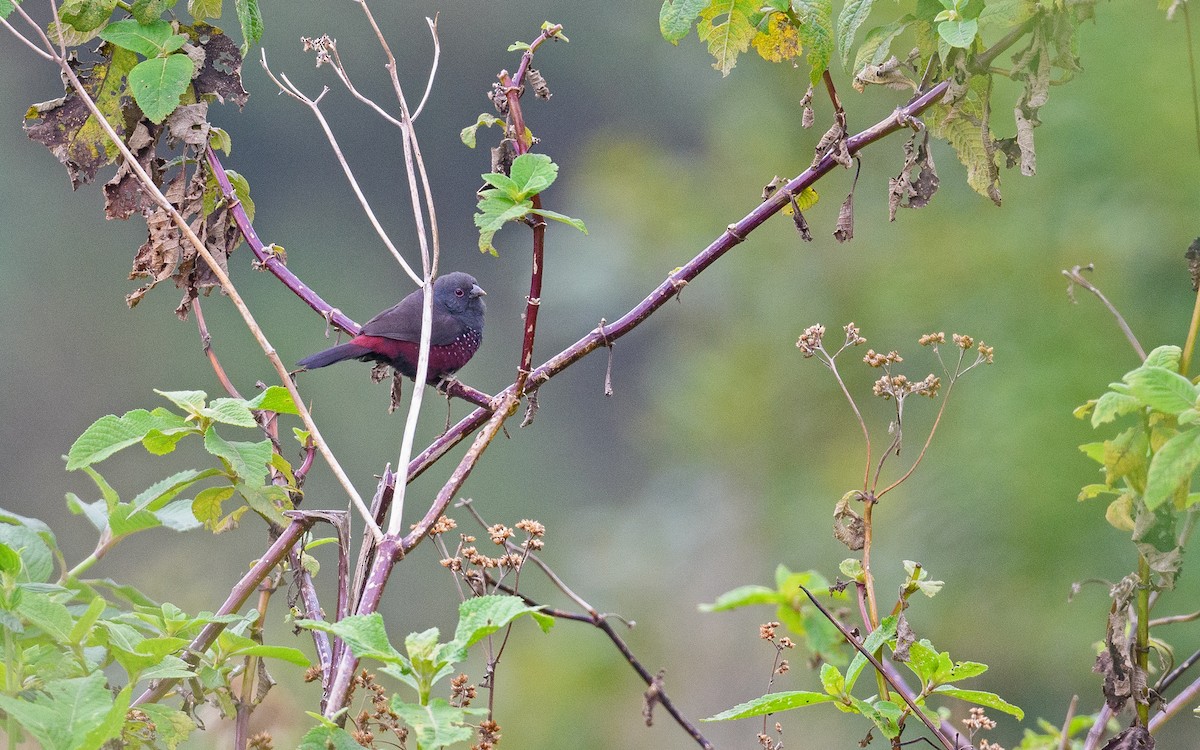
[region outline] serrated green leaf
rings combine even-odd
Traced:
[[[335,635],[345,643],[356,657],[372,659],[386,663],[403,665],[407,664],[407,659],[392,646],[387,636],[382,616],[376,612],[368,615],[350,615],[335,623],[316,620],[298,620],[295,624],[299,627],[321,630]]]
[[[728,611],[742,607],[763,604],[776,604],[780,602],[781,595],[773,589],[759,585],[746,585],[734,589],[722,594],[711,604],[703,604],[699,606],[700,611],[713,612]]]
[[[558,166],[546,154],[526,153],[514,158],[509,174],[510,178],[520,187],[520,197],[525,198],[531,197],[542,192],[555,182],[558,172]]]
[[[257,0],[235,0],[236,14],[238,18],[241,31],[244,40],[240,50],[244,59],[251,45],[255,44],[261,39],[263,31],[263,20]]]
[[[21,566],[21,562],[19,554],[6,544],[0,543],[0,571],[6,574],[13,575],[19,572]]]
[[[459,605],[459,620],[453,640],[464,647],[469,647],[485,637],[501,629],[519,617],[527,615],[535,616],[540,614],[541,607],[533,607],[526,605],[520,597],[507,595],[489,595],[468,599]],[[553,623],[552,618],[548,622],[539,619],[538,624],[545,633]]]
[[[177,416],[157,411],[151,412],[141,409],[131,411],[120,417],[109,415],[101,418],[88,427],[69,449],[66,469],[77,470],[98,462],[125,448],[140,442],[153,430],[167,431],[178,428],[183,422]]]
[[[514,202],[519,202],[522,198],[521,189],[513,179],[507,175],[500,173],[486,173],[481,176],[485,182],[500,191],[503,196]]]
[[[847,692],[846,678],[837,667],[828,663],[822,665],[820,672],[820,679],[825,692],[831,696],[840,697]]]
[[[664,0],[663,4],[660,9],[660,31],[664,39],[673,44],[677,45],[689,32],[702,10],[709,5],[709,0]]]
[[[107,688],[104,674],[98,671],[83,677],[49,681],[33,701],[0,694],[0,709],[34,738],[43,750],[72,750],[97,748],[120,735],[124,714],[129,702],[128,688],[116,697]]]
[[[0,18],[5,19],[9,16],[20,2],[20,0],[0,0]]]
[[[1019,720],[1023,720],[1024,714],[1022,709],[1005,701],[995,694],[989,692],[973,690],[965,690],[948,685],[943,685],[934,689],[933,693],[954,697],[977,705],[995,709],[1014,716]]]
[[[889,739],[899,738],[900,730],[897,720],[900,714],[899,706],[888,701],[878,701],[872,702],[861,700],[851,696],[851,703],[858,712],[872,721],[885,737]]]
[[[205,21],[209,19],[216,19],[221,17],[222,11],[223,0],[188,0],[187,8],[189,13],[196,21]]]
[[[267,474],[272,448],[269,439],[258,442],[236,441],[227,441],[218,434],[212,426],[205,432],[204,439],[205,448],[212,454],[225,460],[234,474],[247,484],[256,484],[262,482]]]
[[[272,484],[257,484],[237,483],[237,489],[251,509],[270,522],[282,527],[287,525],[288,519],[283,514],[283,510],[293,510],[290,497],[283,488]]]
[[[296,750],[361,750],[362,746],[349,732],[331,723],[331,725],[323,725],[311,728],[301,739]],[[314,718],[324,718],[315,714]]]
[[[792,0],[792,8],[801,21],[799,31],[801,42],[807,50],[807,60],[810,66],[810,80],[815,85],[820,81],[824,72],[828,69],[834,50],[834,41],[832,17],[832,0]]]
[[[410,727],[410,735],[414,735],[420,748],[437,748],[456,743],[470,740],[474,735],[474,728],[465,724],[468,715],[473,714],[486,713],[486,709],[469,709],[453,706],[443,698],[434,698],[425,705],[407,703],[393,695],[390,708]]]
[[[987,122],[991,92],[991,76],[981,75],[971,78],[967,91],[961,99],[952,105],[940,103],[932,108],[926,121],[932,135],[946,140],[954,149],[959,159],[967,169],[967,181],[969,186],[981,195],[990,198],[997,206],[1002,202],[999,187],[999,169],[995,162],[994,143]]]
[[[910,644],[909,650],[910,660],[905,663],[912,672],[916,674],[923,684],[928,684],[933,678],[939,667],[939,655],[925,638]]]
[[[1123,431],[1114,438],[1103,443],[1104,452],[1102,462],[1106,471],[1106,482],[1111,486],[1120,479],[1128,477],[1132,486],[1139,490],[1143,489],[1149,460],[1149,441],[1145,431],[1138,427]]]
[[[131,15],[141,23],[149,24],[160,17],[165,11],[171,8],[176,4],[177,0],[134,0],[130,8]]]
[[[177,473],[157,482],[142,492],[132,501],[131,505],[134,512],[143,510],[156,511],[162,508],[184,490],[188,488],[198,481],[221,474],[217,469],[209,469],[204,471],[188,470]]]
[[[307,656],[299,649],[288,647],[257,644],[253,644],[242,648],[235,649],[232,653],[236,655],[254,656],[264,658],[278,659],[298,666],[307,667],[312,663]]]
[[[971,678],[985,673],[989,667],[985,664],[970,661],[954,662],[952,666],[941,665],[934,679],[939,683],[949,683]]]
[[[146,714],[149,719],[153,722],[156,739],[165,745],[168,750],[176,750],[197,727],[194,721],[184,712],[166,705],[155,703],[146,703],[138,706],[139,710]]]
[[[18,582],[42,583],[48,581],[54,572],[54,553],[40,534],[26,526],[3,523],[0,527],[0,541],[19,554],[22,565],[22,571],[18,577]]]
[[[865,650],[874,654],[888,641],[895,638],[898,620],[898,616],[892,615],[885,618],[876,629],[869,634],[862,644]],[[869,662],[863,654],[857,650],[846,671],[845,684],[846,693],[852,691],[861,673]]]
[[[1197,398],[1197,389],[1188,379],[1164,367],[1144,365],[1126,374],[1123,379],[1129,387],[1130,394],[1152,409],[1168,414],[1175,415],[1195,406]]]
[[[59,18],[77,32],[88,34],[102,28],[108,22],[117,3],[117,0],[68,0],[59,5]],[[7,0],[0,0],[0,17],[6,17],[13,7]]]
[[[1155,453],[1150,462],[1147,478],[1144,499],[1147,509],[1154,510],[1178,491],[1181,485],[1189,484],[1193,475],[1200,464],[1200,429],[1190,429],[1176,435],[1169,440]]]
[[[283,386],[270,386],[256,397],[248,402],[248,406],[252,409],[288,414],[298,414],[299,412],[290,393]]]
[[[71,634],[75,621],[65,606],[47,594],[29,587],[31,584],[21,584],[22,594],[14,610],[24,621],[37,627],[57,644],[64,645],[72,643]]]
[[[952,47],[964,49],[970,48],[978,32],[978,22],[975,18],[968,20],[943,20],[937,26],[939,37]]]
[[[807,691],[788,691],[768,694],[761,697],[738,705],[702,720],[707,722],[738,719],[771,714],[806,706],[832,702],[836,700],[833,696],[823,693]]]
[[[222,516],[222,504],[234,494],[235,490],[233,486],[209,487],[199,492],[191,503],[191,510],[196,519],[212,529]]]
[[[1181,348],[1175,345],[1165,345],[1157,347],[1148,354],[1143,364],[1145,366],[1158,367],[1162,367],[1177,373],[1180,369],[1182,354]]]
[[[198,416],[203,408],[207,399],[207,394],[203,391],[194,390],[174,391],[163,391],[155,389],[155,393],[169,400],[182,410],[190,415]]]
[[[854,37],[858,29],[867,18],[871,10],[874,0],[848,0],[843,6],[837,20],[837,45],[840,50],[842,64],[844,68],[849,66],[850,56],[853,46]]]
[[[545,209],[536,209],[531,209],[529,213],[536,214],[548,219],[568,225],[580,231],[586,235],[588,231],[583,221],[557,212]]]
[[[146,116],[154,123],[162,123],[179,105],[181,96],[189,85],[194,71],[194,62],[186,54],[172,54],[165,57],[148,59],[135,66],[128,75],[128,86],[135,100]]]
[[[130,50],[148,58],[163,56],[179,49],[187,41],[187,37],[176,33],[170,23],[158,18],[148,24],[142,24],[132,18],[109,23],[99,34],[100,38],[117,46]]]
[[[1091,423],[1094,428],[1113,421],[1120,416],[1137,411],[1142,408],[1142,403],[1138,398],[1128,394],[1108,391],[1093,403],[1091,415]]]
[[[727,76],[736,64],[738,55],[747,50],[757,31],[750,21],[750,15],[756,11],[755,3],[751,0],[714,0],[700,12],[697,32],[700,40],[707,43],[708,50],[715,59],[713,67]]]
[[[213,421],[243,427],[256,427],[257,423],[252,412],[243,399],[219,398],[213,400],[208,407],[201,410],[201,415]]]

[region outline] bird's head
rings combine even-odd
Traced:
[[[442,306],[452,314],[458,316],[477,317],[481,326],[485,307],[482,297],[487,294],[470,274],[460,272],[453,272],[437,278],[434,283],[434,303]]]

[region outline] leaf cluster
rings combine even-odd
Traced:
[[[308,665],[308,658],[294,648],[264,645],[247,635],[259,614],[253,610],[242,615],[187,614],[170,603],[156,603],[133,588],[105,579],[79,579],[66,574],[54,582],[55,560],[62,562],[62,553],[51,530],[41,521],[0,510],[0,625],[5,641],[5,658],[0,667],[0,709],[5,713],[10,740],[32,739],[48,750],[96,750],[113,742],[129,748],[177,748],[197,726],[197,719],[185,711],[158,702],[130,710],[135,688],[161,678],[188,680],[197,701],[212,700],[227,716],[235,713],[238,697],[232,685],[247,656],[270,658],[297,665]],[[209,649],[180,656],[205,625],[224,623],[225,629]]]

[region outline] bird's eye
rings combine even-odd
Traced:
[[[462,297],[465,293],[463,289],[461,288],[456,288],[455,291],[455,295],[458,297]]]

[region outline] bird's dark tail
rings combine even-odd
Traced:
[[[327,366],[344,360],[360,358],[371,353],[369,348],[352,343],[345,343],[308,356],[297,363],[299,367],[310,370]]]

